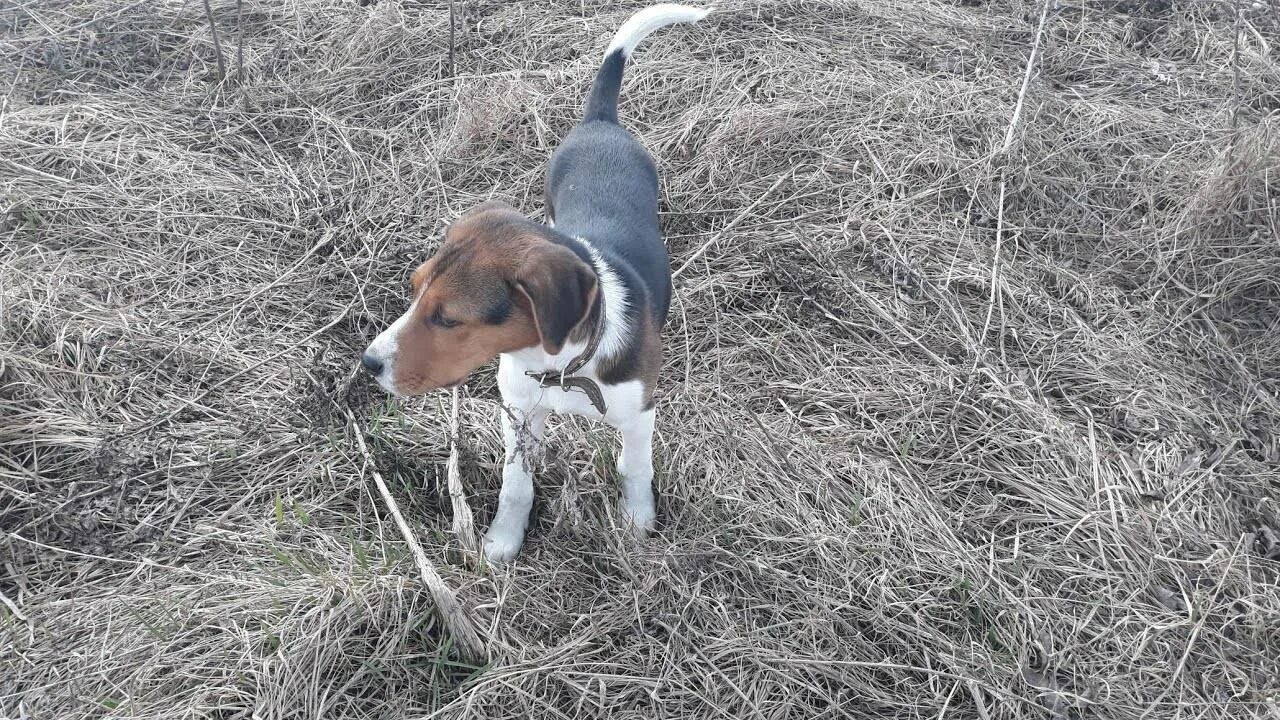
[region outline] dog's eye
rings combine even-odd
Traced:
[[[437,311],[431,316],[430,320],[431,324],[435,325],[442,328],[454,328],[460,325],[460,321],[445,317]]]

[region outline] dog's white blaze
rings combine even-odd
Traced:
[[[394,395],[400,395],[395,386],[394,375],[394,370],[399,344],[399,337],[404,328],[410,323],[422,294],[418,293],[408,310],[375,338],[366,351],[383,364],[382,372],[377,375],[376,380],[383,389]]]
[[[624,57],[629,58],[639,43],[650,34],[658,29],[671,24],[697,22],[709,14],[711,10],[676,4],[662,3],[640,10],[633,15],[619,28],[605,52],[605,58],[621,47]]]
[[[599,282],[604,304],[605,326],[597,351],[597,357],[609,357],[615,355],[623,350],[630,338],[626,321],[626,313],[629,306],[629,300],[624,286],[611,265],[607,264],[598,251],[585,238],[578,238],[587,249],[592,258]]]

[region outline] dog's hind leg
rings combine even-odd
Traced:
[[[526,411],[507,407],[502,414],[502,425],[506,451],[498,508],[485,538],[484,551],[487,559],[494,563],[503,563],[513,558],[522,546],[534,495],[532,470],[541,457],[547,411],[537,408]]]
[[[633,420],[619,427],[622,437],[622,445],[617,467],[621,477],[622,493],[620,508],[622,519],[636,536],[643,537],[653,529],[656,515],[652,487],[653,472],[652,457],[652,439],[654,430],[655,412],[651,409],[635,416]]]

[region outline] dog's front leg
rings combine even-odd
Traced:
[[[653,529],[656,515],[652,487],[653,472],[652,457],[652,438],[654,430],[655,411],[651,409],[637,415],[630,421],[619,426],[622,438],[622,446],[617,468],[622,478],[622,494],[620,510],[623,519],[636,537],[643,537]]]
[[[487,559],[493,563],[503,563],[513,559],[522,545],[532,505],[534,491],[532,470],[541,457],[547,411],[536,408],[524,410],[507,406],[502,410],[502,425],[505,444],[505,461],[498,507],[485,538],[484,549]]]

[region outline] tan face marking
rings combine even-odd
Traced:
[[[521,310],[501,274],[487,263],[479,262],[474,266],[453,268],[431,278],[431,260],[419,268],[426,281],[397,337],[397,355],[392,370],[392,379],[397,392],[410,395],[461,383],[473,371],[497,355],[538,344],[538,332],[528,313]],[[499,313],[506,315],[498,323]]]
[[[562,255],[572,253],[546,239],[537,226],[507,206],[487,202],[451,226],[439,251],[410,276],[411,308],[371,344],[366,354],[374,356],[383,368],[376,377],[384,389],[399,395],[414,395],[463,382],[469,374],[499,354],[544,343],[535,317],[538,312],[527,291],[528,279],[571,274],[576,283],[583,269],[571,266]],[[579,287],[566,280],[566,287]]]

